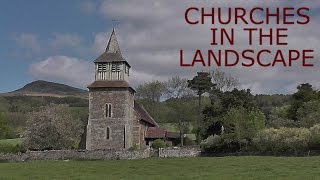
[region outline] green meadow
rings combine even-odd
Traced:
[[[126,160],[104,161],[37,161],[9,163],[5,162],[0,163],[0,179],[109,179],[135,179],[139,180],[144,179],[224,179],[289,179],[305,179],[320,179],[320,157],[234,157],[231,156],[227,157],[211,157],[189,158],[152,158],[140,160]]]

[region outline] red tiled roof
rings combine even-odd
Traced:
[[[149,127],[146,132],[146,137],[144,138],[165,138],[166,134],[166,131],[164,129],[157,127]]]
[[[140,116],[141,120],[142,120],[154,126],[158,127],[158,125],[154,120],[148,113],[144,108],[143,106],[139,104],[135,101],[134,102],[134,108],[136,111]]]

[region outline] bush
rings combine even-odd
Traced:
[[[63,149],[73,149],[78,147],[81,137],[83,130],[81,122],[79,118],[74,118],[70,112],[68,105],[56,105],[52,104],[41,108],[38,112],[34,112],[29,115],[29,120],[27,121],[27,125],[24,142],[26,148],[33,150],[40,150]]]
[[[157,149],[166,147],[166,143],[162,140],[160,139],[155,140],[152,144],[152,148],[153,148]]]
[[[14,144],[5,143],[1,143],[0,146],[0,153],[14,153],[23,152],[25,151],[22,145],[20,144],[12,145]]]
[[[231,138],[236,138],[238,142],[240,142],[244,139],[251,140],[258,131],[264,128],[265,121],[265,117],[263,113],[259,110],[249,110],[242,107],[238,107],[240,108],[231,108],[222,118],[222,125],[223,125],[225,129],[225,133],[230,134],[234,134],[230,136],[236,136]]]
[[[309,146],[310,134],[310,133],[309,129],[303,128],[282,128],[278,129],[270,128],[271,129],[266,129],[259,132],[253,140],[254,145],[257,150],[262,152],[271,151],[275,153],[292,152],[298,153],[299,152],[307,150]]]
[[[184,146],[191,146],[195,145],[195,143],[191,138],[187,137],[185,137],[184,140]]]
[[[217,136],[219,135],[210,136],[206,139],[201,142],[201,147],[204,152],[215,153],[222,153],[233,152],[241,150],[240,145],[243,144],[247,144],[247,141],[245,140],[240,140],[242,141],[237,140],[236,135],[234,134],[223,134],[225,135]]]
[[[308,102],[305,102],[297,111],[297,120],[301,123],[301,127],[305,127],[309,128],[315,125],[320,123],[320,110],[319,112],[320,106],[320,101],[312,101]]]
[[[320,124],[318,124],[310,128],[310,135],[311,133],[310,142],[310,147],[311,149],[320,150]]]
[[[130,147],[129,150],[131,151],[135,151],[140,149],[140,146],[136,144],[132,144],[134,145]]]

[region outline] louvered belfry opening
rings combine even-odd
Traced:
[[[129,77],[129,72],[130,66],[126,60],[124,58],[121,53],[121,51],[116,36],[114,29],[111,35],[105,52],[101,55],[95,60],[95,69],[96,71],[95,76],[95,80],[98,81],[127,81],[128,83]]]

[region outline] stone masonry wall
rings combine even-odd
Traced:
[[[86,147],[88,150],[107,149],[127,149],[131,147],[133,143],[132,143],[133,109],[133,95],[130,91],[125,88],[108,88],[102,89],[90,90],[89,95],[89,116],[87,128],[87,142]],[[108,102],[112,105],[112,117],[106,117],[105,112],[105,107]],[[110,135],[108,140],[107,135],[107,128],[109,128]]]
[[[160,158],[173,157],[199,157],[201,152],[199,148],[183,147],[185,148],[171,147],[169,148],[161,148],[158,150],[148,148],[139,150],[134,150],[134,151],[122,149],[123,150],[111,150],[113,149],[105,150],[61,150],[39,151],[27,151],[26,153],[16,154],[0,154],[0,161],[18,161],[41,160],[117,160],[140,159],[150,158],[148,157],[155,156]]]
[[[197,157],[201,155],[201,150],[198,148],[185,147],[181,148],[175,147],[171,147],[169,148],[160,148],[158,152],[158,157]]]
[[[61,150],[39,151],[29,151],[25,153],[19,154],[0,154],[0,161],[17,161],[40,160],[66,160],[70,159],[77,160],[81,159],[84,160],[111,160],[134,159],[142,159],[150,157],[150,149],[145,149],[143,150],[132,151],[128,150],[97,150],[93,151],[83,150],[82,151],[78,150]]]

